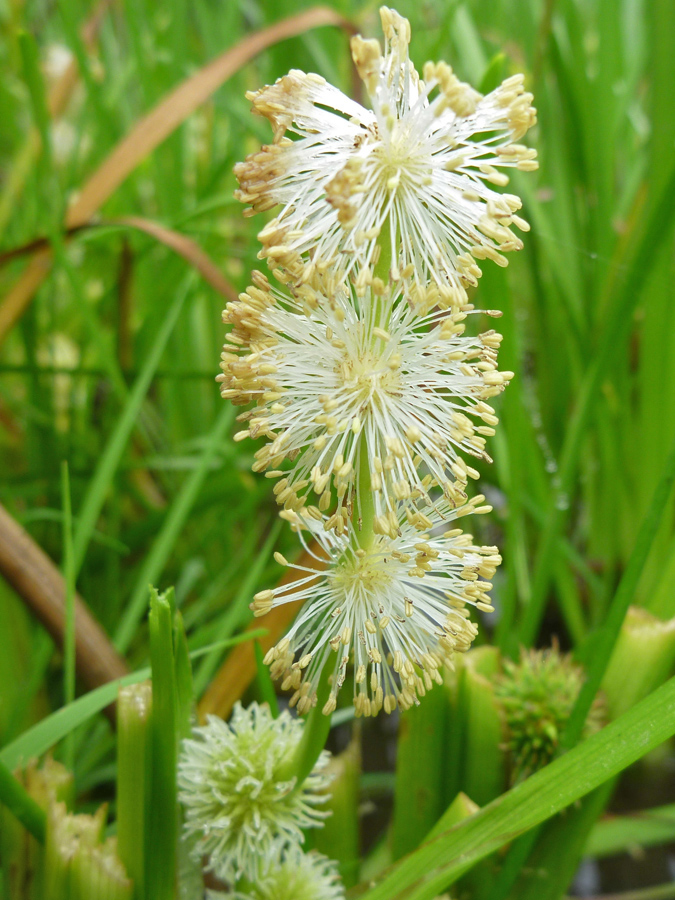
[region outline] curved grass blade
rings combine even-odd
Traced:
[[[618,289],[612,312],[582,384],[578,401],[568,428],[560,458],[558,490],[553,492],[538,550],[532,582],[531,597],[518,633],[514,633],[509,650],[515,653],[519,644],[531,646],[538,632],[544,610],[553,569],[552,563],[558,536],[565,522],[567,504],[558,502],[560,497],[568,497],[573,490],[581,453],[591,415],[602,385],[615,354],[624,344],[625,338],[632,325],[632,313],[641,295],[640,290],[644,277],[659,251],[672,232],[675,221],[672,211],[675,204],[675,166],[673,166],[662,193],[649,216],[625,280]]]
[[[138,683],[150,677],[150,668],[146,667],[91,691],[37,723],[0,751],[0,762],[11,770],[32,758],[41,756],[73,730],[104,709],[116,700],[119,687]],[[194,659],[211,652],[215,649],[223,650],[267,635],[266,629],[258,628],[217,643],[200,648],[190,653],[190,658]]]
[[[177,292],[130,394],[114,431],[97,466],[86,493],[79,514],[73,542],[73,562],[74,578],[78,575],[106,496],[114,477],[153,377],[185,301],[194,282],[194,274],[190,272]]]
[[[675,677],[604,729],[488,805],[460,825],[440,833],[439,825],[435,830],[436,836],[393,868],[377,886],[364,894],[364,900],[430,900],[456,880],[466,869],[525,832],[544,821],[599,786],[675,734]]]
[[[122,653],[127,649],[146,608],[148,584],[158,581],[188,516],[198,496],[218,450],[234,418],[235,409],[228,404],[221,411],[208,438],[198,463],[183,484],[168,513],[158,534],[143,563],[131,597],[114,637],[114,644]]]

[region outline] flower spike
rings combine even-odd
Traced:
[[[320,512],[339,507],[330,527],[340,524],[340,508],[348,505],[366,464],[375,508],[375,532],[396,534],[399,502],[412,511],[421,496],[430,504],[429,490],[438,484],[453,506],[465,503],[467,479],[479,476],[458,454],[491,460],[484,449],[497,421],[490,399],[501,392],[513,373],[497,371],[496,358],[501,336],[492,330],[476,337],[463,336],[465,313],[445,314],[437,309],[419,316],[409,306],[399,288],[372,284],[359,298],[347,282],[327,296],[306,288],[296,295],[273,290],[266,279],[257,272],[254,286],[225,309],[224,320],[234,326],[222,357],[222,395],[237,404],[258,404],[239,418],[249,424],[237,438],[266,436],[270,441],[257,451],[253,468],[281,478],[275,487],[276,500],[286,508],[299,510],[308,502],[316,504]],[[283,468],[283,460],[291,460],[291,468]]]
[[[535,170],[537,152],[518,143],[536,120],[531,94],[524,90],[522,74],[511,76],[486,97],[460,81],[446,63],[426,63],[422,81],[408,57],[409,22],[394,11],[383,6],[381,16],[385,39],[384,56],[376,40],[352,39],[352,56],[371,100],[372,109],[364,108],[317,75],[296,70],[250,96],[255,112],[270,120],[275,140],[234,168],[241,187],[236,196],[249,206],[248,214],[281,206],[279,214],[260,232],[264,256],[286,279],[307,281],[317,263],[331,263],[348,272],[356,264],[372,270],[381,245],[389,245],[394,279],[403,278],[413,299],[426,293],[429,282],[436,287],[445,306],[459,308],[467,301],[466,288],[475,286],[481,271],[476,260],[490,259],[503,266],[508,262],[502,254],[523,247],[511,228],[530,229],[518,215],[520,198],[493,190],[508,184],[506,169]]]
[[[329,799],[326,789],[331,781],[324,773],[330,756],[326,751],[322,752],[312,772],[297,790],[294,778],[288,777],[287,764],[295,752],[302,736],[303,723],[284,712],[275,720],[267,706],[254,703],[246,709],[237,702],[229,724],[214,716],[209,716],[207,725],[194,729],[194,739],[185,741],[178,774],[181,801],[186,809],[185,836],[193,840],[192,855],[197,860],[208,855],[208,869],[225,881],[233,882],[243,875],[251,880],[263,876],[286,851],[296,849],[304,840],[303,829],[320,826],[328,813],[317,808]]]
[[[271,608],[294,600],[306,601],[287,635],[265,655],[273,678],[282,678],[282,688],[295,690],[290,702],[303,714],[316,704],[316,689],[324,665],[333,671],[330,695],[323,711],[327,716],[336,708],[338,692],[346,680],[348,663],[354,662],[354,704],[358,715],[376,715],[382,708],[390,714],[398,703],[404,709],[414,704],[436,683],[441,684],[443,667],[452,664],[453,654],[469,649],[478,628],[468,617],[469,604],[487,613],[493,610],[486,593],[492,588],[491,579],[502,559],[495,547],[476,547],[471,536],[451,526],[458,517],[491,511],[480,494],[464,506],[453,510],[444,501],[425,511],[430,533],[421,534],[407,516],[399,521],[397,537],[378,536],[367,549],[360,546],[356,529],[350,524],[342,535],[325,528],[323,523],[290,511],[283,514],[300,533],[307,552],[317,560],[317,566],[293,567],[303,574],[298,580],[257,594],[251,606],[255,616],[265,615]],[[304,538],[305,530],[321,548],[321,556],[314,553]],[[438,535],[439,527],[449,529]],[[278,554],[277,561],[287,564]]]

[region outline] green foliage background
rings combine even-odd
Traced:
[[[234,197],[233,165],[271,136],[266,122],[251,116],[244,94],[295,67],[318,72],[349,93],[354,85],[346,32],[327,26],[275,45],[238,72],[135,169],[105,204],[95,225],[65,240],[61,226],[68,204],[87,178],[140,118],[185,78],[254,31],[310,6],[288,0],[169,0],[123,0],[109,5],[95,51],[87,52],[77,32],[92,6],[79,0],[1,0],[0,16],[0,308],[27,261],[1,254],[46,236],[56,251],[53,269],[0,347],[0,500],[57,562],[62,559],[61,460],[70,465],[77,588],[134,667],[147,661],[146,584],[175,585],[192,648],[230,637],[248,623],[251,594],[281,577],[272,551],[295,554],[294,537],[278,527],[270,483],[250,473],[254,444],[233,442],[234,412],[220,400],[214,381],[223,334],[219,316],[224,300],[191,266],[154,238],[111,220],[132,214],[156,221],[196,241],[238,291],[245,288],[256,259],[261,218],[245,219]],[[412,24],[411,56],[420,69],[426,59],[446,59],[462,79],[488,91],[507,75],[523,70],[539,111],[539,123],[527,140],[539,149],[540,172],[512,179],[533,229],[506,271],[486,263],[475,304],[503,310],[501,366],[517,373],[500,406],[501,424],[480,486],[496,508],[483,538],[501,546],[505,562],[494,592],[498,613],[484,622],[483,637],[510,654],[558,635],[563,645],[577,649],[604,620],[675,439],[675,329],[673,227],[675,200],[675,53],[675,6],[668,0],[401,0],[396,7]],[[60,664],[51,642],[0,580],[0,742],[5,744],[62,702]],[[664,619],[675,617],[675,531],[671,496],[630,599]],[[112,775],[114,736],[101,722],[75,748],[78,791],[106,790]],[[81,78],[63,117],[54,126],[41,119],[41,99],[67,50],[80,60]],[[332,2],[363,34],[380,37],[376,3]],[[205,690],[225,650],[204,656],[195,666],[195,686]],[[36,125],[48,139],[41,149],[31,131]]]

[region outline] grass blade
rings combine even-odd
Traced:
[[[491,803],[461,825],[439,834],[393,868],[377,886],[364,894],[365,900],[429,900],[455,881],[468,865],[476,863],[519,835],[539,824],[599,786],[675,734],[675,678],[671,680],[607,727]]]
[[[560,742],[561,750],[569,749],[579,740],[589,711],[600,686],[631,601],[633,597],[659,526],[675,480],[675,445],[673,445],[662,476],[642,525],[634,548],[618,589],[613,599],[606,619],[592,645],[592,651],[586,661],[587,677],[578,696]]]
[[[41,844],[44,844],[46,831],[46,817],[44,812],[37,803],[27,792],[4,763],[0,762],[0,800]]]
[[[519,644],[531,646],[539,630],[553,569],[552,562],[558,535],[564,524],[568,504],[559,501],[571,495],[576,477],[581,449],[587,434],[587,427],[604,378],[610,370],[611,363],[632,325],[632,312],[640,296],[640,289],[645,273],[672,232],[675,220],[671,213],[675,202],[675,166],[673,166],[662,193],[649,216],[627,276],[619,289],[610,320],[602,334],[591,364],[586,373],[564,442],[559,469],[559,488],[552,497],[538,550],[533,579],[531,597],[518,633],[514,633],[509,650],[515,652]]]
[[[0,762],[10,769],[14,769],[31,758],[40,756],[65,737],[68,733],[82,724],[114,702],[120,687],[135,684],[150,677],[150,668],[146,667],[123,677],[110,682],[86,694],[42,720],[0,750]],[[257,628],[228,639],[198,649],[190,653],[192,660],[215,650],[222,650],[266,636],[266,630]]]
[[[97,466],[88,488],[81,507],[74,536],[73,561],[75,575],[79,575],[93,531],[135,423],[137,417],[163,353],[194,280],[191,271],[177,292],[130,394],[115,429]]]
[[[141,567],[132,595],[123,615],[114,637],[115,646],[123,652],[129,647],[146,607],[148,584],[157,582],[172,552],[181,530],[197,498],[221,444],[234,418],[235,410],[230,404],[223,407],[208,438],[198,464],[186,479]]]

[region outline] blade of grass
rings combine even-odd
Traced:
[[[177,720],[178,703],[175,673],[175,655],[173,641],[173,604],[172,589],[161,595],[151,586],[149,622],[152,677],[152,691],[150,793],[147,811],[145,842],[147,849],[145,878],[147,893],[155,900],[174,900],[176,889],[178,824],[177,785],[176,779],[178,744]]]
[[[15,204],[32,169],[33,163],[41,148],[38,129],[32,127],[27,135],[23,144],[15,155],[8,174],[4,181],[0,196],[0,238],[16,206]],[[78,64],[73,58],[58,79],[53,84],[47,96],[47,106],[50,117],[55,120],[61,117],[67,106],[78,81]],[[100,0],[81,30],[81,37],[87,49],[91,51],[95,46],[101,24],[108,9],[114,0]]]
[[[65,588],[64,668],[64,701],[66,705],[73,702],[75,698],[76,650],[75,616],[75,586],[73,558],[72,513],[68,463],[64,459],[61,466],[63,517],[63,573]],[[74,750],[73,733],[66,738],[64,763],[72,772],[74,759]]]
[[[182,486],[167,515],[158,534],[145,558],[138,576],[131,596],[114,636],[114,644],[122,653],[127,650],[145,610],[148,584],[158,581],[202,487],[224,438],[234,419],[235,408],[228,404],[222,408],[208,437],[197,466],[192,471]]]
[[[349,23],[337,13],[324,7],[315,7],[290,17],[246,38],[201,69],[173,90],[121,140],[76,195],[76,199],[69,208],[65,223],[66,228],[87,222],[126,179],[132,171],[225,82],[237,71],[269,46],[313,28],[331,25],[351,30]],[[0,306],[0,343],[22,314],[51,268],[52,254],[46,250],[36,254]]]
[[[650,506],[641,526],[636,543],[621,581],[612,601],[605,621],[592,645],[592,651],[585,660],[587,675],[560,740],[560,747],[562,751],[574,746],[580,738],[585,722],[608,665],[612,652],[650,552],[653,541],[657,533],[675,481],[675,446],[674,442]],[[579,652],[583,656],[583,646]]]
[[[255,641],[253,645],[254,649],[257,672],[256,677],[259,691],[263,702],[267,703],[274,718],[279,717],[279,708],[276,693],[267,667],[263,661],[264,655],[259,641]]]
[[[14,776],[6,764],[0,761],[0,802],[4,804],[24,826],[40,843],[44,845],[46,830],[46,818],[45,813]]]
[[[139,683],[151,676],[150,668],[146,667],[103,685],[77,699],[73,703],[58,710],[42,720],[0,750],[0,762],[11,770],[32,758],[41,756],[73,730],[113,703],[120,687]],[[215,649],[222,650],[266,636],[266,629],[257,628],[213,645],[206,646],[190,653],[190,658],[194,659],[211,652]]]
[[[146,900],[145,882],[146,848],[144,839],[150,766],[149,751],[152,714],[152,689],[149,681],[137,685],[120,688],[117,702],[118,714],[117,757],[117,831],[119,856],[134,884],[135,900]]]
[[[80,572],[92,534],[135,423],[137,417],[163,353],[187,297],[194,283],[194,273],[190,272],[177,290],[176,294],[131,391],[116,427],[107,444],[90,482],[81,506],[74,537],[74,570],[76,577]]]
[[[585,376],[564,442],[559,469],[559,488],[553,494],[537,553],[530,600],[519,629],[510,642],[509,651],[515,654],[519,643],[530,647],[538,632],[543,615],[549,587],[553,572],[552,562],[558,536],[563,527],[578,468],[581,451],[587,432],[588,424],[603,381],[610,369],[611,362],[618,349],[623,346],[632,324],[632,312],[640,296],[640,288],[644,276],[675,225],[672,209],[675,202],[675,164],[662,193],[649,216],[640,237],[638,246],[624,281],[619,287],[611,283],[607,290],[615,289],[617,294],[611,315]]]
[[[381,882],[362,896],[368,900],[429,900],[453,883],[461,873],[505,844],[549,818],[612,777],[675,734],[675,678],[671,680],[602,730],[481,810],[461,825],[441,833],[442,819],[437,828],[437,836],[391,869]]]
[[[622,815],[610,815],[596,823],[590,834],[584,849],[584,855],[599,858],[615,855],[624,852],[630,852],[637,847],[644,848],[675,841],[675,804]]]
[[[250,615],[248,607],[262,572],[271,555],[281,529],[282,521],[278,518],[274,523],[264,545],[256,555],[247,575],[236,596],[231,602],[214,629],[213,635],[219,639],[229,637]],[[194,684],[196,696],[200,696],[208,684],[221,659],[221,655],[217,650],[206,656],[195,673]],[[242,692],[246,689],[244,685]]]
[[[442,780],[445,757],[445,737],[447,713],[447,698],[443,690],[431,690],[422,703],[403,712],[399,720],[399,729],[396,758],[396,785],[391,831],[392,859],[399,859],[419,845],[420,835],[428,833],[443,812],[442,797],[438,787]]]

